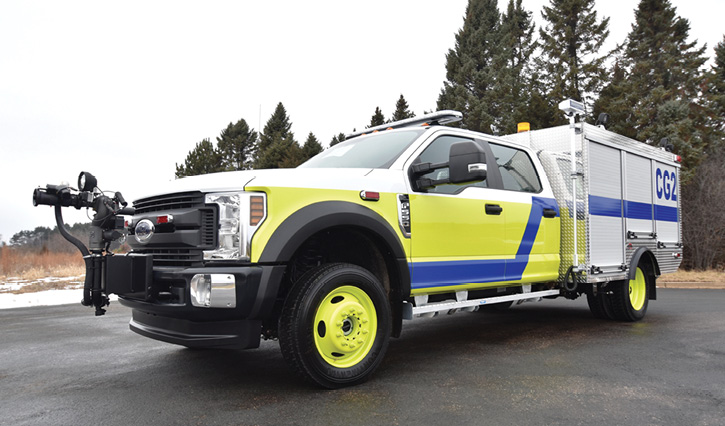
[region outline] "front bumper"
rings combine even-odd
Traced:
[[[129,326],[132,331],[149,338],[192,348],[210,347],[240,349],[255,348],[259,346],[262,322],[258,320],[243,320],[209,321],[198,322],[182,319],[158,316],[135,308]],[[122,304],[128,303],[122,300]]]
[[[183,268],[156,268],[150,274],[128,273],[125,278],[132,281],[127,285],[112,284],[113,288],[126,288],[127,292],[117,291],[120,303],[133,309],[133,318],[130,324],[131,330],[150,338],[189,347],[227,347],[240,349],[258,347],[261,333],[262,321],[270,316],[276,300],[277,292],[285,269],[284,265],[252,265],[246,266]],[[198,274],[226,274],[234,276],[236,304],[234,308],[214,308],[192,306],[190,294],[190,283],[193,276]]]

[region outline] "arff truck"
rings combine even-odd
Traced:
[[[80,174],[77,190],[60,184],[34,190],[34,204],[54,205],[59,231],[82,252],[87,266],[83,303],[102,315],[111,293],[132,310],[131,331],[155,339],[194,348],[256,348],[263,339],[279,339],[281,350],[292,370],[321,387],[334,388],[356,384],[368,378],[382,361],[390,338],[400,336],[403,320],[445,312],[475,311],[489,304],[505,308],[518,301],[585,296],[594,316],[622,321],[638,321],[644,317],[650,300],[656,299],[656,277],[676,270],[682,259],[679,158],[668,150],[650,146],[574,119],[583,112],[581,104],[568,99],[559,106],[570,118],[570,125],[498,137],[447,126],[463,117],[458,111],[443,111],[358,132],[294,169],[236,171],[178,179],[127,206],[122,194],[104,195],[90,172]],[[60,208],[66,206],[93,208],[95,213],[88,247],[65,231]],[[110,253],[109,244],[127,233],[131,253]]]

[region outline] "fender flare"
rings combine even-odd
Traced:
[[[648,258],[649,262],[653,265],[653,271],[655,278],[661,275],[659,265],[655,256],[652,251],[645,247],[639,247],[632,256],[630,261],[627,279],[631,280],[635,279],[637,267],[643,257]],[[653,279],[650,290],[650,300],[656,300],[656,280]]]
[[[374,211],[364,206],[350,202],[336,201],[325,201],[308,205],[295,212],[285,219],[275,230],[263,250],[258,261],[260,263],[285,263],[290,261],[297,250],[307,239],[319,232],[329,228],[347,226],[367,230],[380,238],[394,257],[399,285],[399,294],[395,294],[401,301],[410,294],[410,274],[404,249],[395,231],[384,218]]]

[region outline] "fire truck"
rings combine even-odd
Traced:
[[[158,186],[129,206],[119,192],[109,196],[99,191],[95,177],[86,171],[80,174],[77,188],[53,184],[34,190],[34,203],[54,206],[60,231],[81,251],[87,266],[83,303],[102,316],[111,293],[132,310],[131,330],[146,337],[193,348],[257,348],[261,339],[278,339],[283,356],[293,371],[321,387],[338,388],[366,381],[382,362],[391,337],[399,337],[405,320],[445,313],[477,311],[489,305],[504,308],[523,301],[586,297],[593,316],[620,321],[640,321],[657,295],[656,278],[677,270],[682,258],[679,157],[665,147],[654,147],[605,130],[604,126],[576,122],[583,112],[582,104],[569,99],[559,104],[570,125],[496,136],[445,125],[462,120],[461,112],[442,111],[354,133],[295,169],[249,170],[187,177]],[[61,210],[67,206],[95,210],[88,247],[64,230]],[[132,251],[114,255],[108,244],[125,235]]]

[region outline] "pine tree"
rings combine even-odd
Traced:
[[[210,140],[207,138],[196,144],[195,148],[190,151],[182,165],[176,164],[176,178],[205,174],[222,171],[221,162],[221,157]]]
[[[625,70],[623,78],[612,81],[602,93],[595,108],[618,118],[609,128],[614,131],[656,145],[665,137],[675,146],[675,150],[683,159],[682,180],[685,184],[692,175],[711,134],[707,129],[707,114],[700,95],[702,79],[701,67],[705,61],[704,55],[705,47],[696,48],[696,42],[688,42],[689,22],[677,15],[669,0],[642,0],[635,12],[635,21],[625,43],[623,52],[619,60]]]
[[[605,61],[608,55],[600,55],[599,51],[609,34],[608,26],[609,22],[608,17],[598,21],[596,11],[594,10],[595,0],[550,0],[550,6],[544,6],[542,16],[547,22],[546,28],[542,28],[539,32],[543,56],[537,60],[537,67],[542,71],[546,81],[548,91],[547,96],[554,105],[565,99],[570,98],[581,101],[587,105],[591,105],[593,95],[599,91],[606,80]]]
[[[344,133],[340,133],[337,135],[333,136],[332,140],[330,142],[329,146],[331,147],[337,144],[346,140],[346,137]]]
[[[722,40],[715,48],[714,64],[708,74],[706,82],[706,93],[708,104],[708,108],[711,114],[710,127],[718,133],[715,137],[719,140],[720,145],[725,145],[725,141],[722,140],[725,130],[725,35]]]
[[[497,89],[499,101],[501,106],[498,117],[495,117],[495,126],[501,133],[512,133],[516,132],[517,123],[523,121],[531,122],[539,112],[530,108],[532,98],[536,93],[532,91],[530,75],[530,58],[537,45],[533,40],[534,26],[532,22],[531,13],[522,8],[522,0],[509,0],[506,13],[502,14],[500,32],[505,66],[499,68]]]
[[[225,171],[251,169],[256,147],[257,134],[254,130],[250,128],[244,119],[240,119],[237,123],[233,124],[230,122],[228,126],[222,130],[220,136],[216,138],[217,142],[217,147],[221,161],[221,166]]]
[[[281,102],[279,102],[274,112],[266,124],[261,135],[257,153],[258,157],[260,155],[270,147],[275,140],[279,139],[283,139],[292,134],[291,131],[291,124],[285,108]]]
[[[261,169],[287,167],[295,167],[304,161],[304,155],[291,130],[291,125],[289,117],[281,101],[276,107],[275,111],[265,125],[263,132],[261,136],[254,163],[254,169]]]
[[[409,110],[409,106],[403,95],[401,93],[400,97],[396,103],[395,111],[394,112],[391,121],[394,122],[406,119],[415,117],[415,114]]]
[[[385,118],[381,111],[379,107],[376,107],[376,108],[375,112],[371,118],[370,125],[367,127],[369,128],[385,124]]]
[[[469,0],[467,7],[463,26],[456,35],[455,48],[449,50],[446,56],[446,80],[439,96],[437,106],[439,110],[451,109],[463,112],[462,127],[476,131],[493,132],[496,117],[500,116],[499,101],[496,91],[497,78],[496,74],[503,64],[503,56],[500,44],[500,18],[496,0]]]
[[[305,160],[313,157],[324,150],[318,140],[312,132],[310,132],[307,139],[304,144],[302,148],[303,153],[305,158]]]
[[[305,154],[290,134],[285,137],[278,137],[274,139],[268,149],[263,152],[255,164],[256,169],[292,168],[296,167],[306,161]]]

